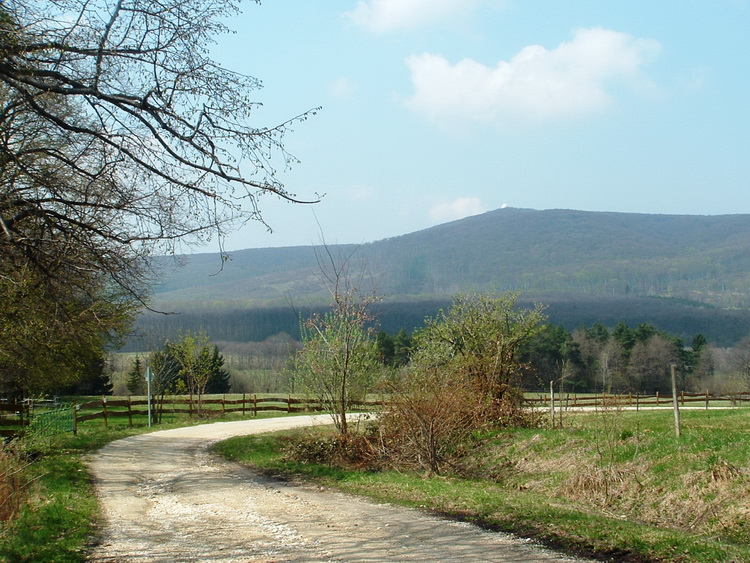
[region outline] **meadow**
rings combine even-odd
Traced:
[[[415,507],[475,523],[488,528],[516,533],[563,551],[611,561],[750,561],[750,504],[750,413],[745,409],[692,410],[683,412],[681,437],[676,439],[672,414],[667,411],[632,411],[604,409],[594,412],[568,413],[563,428],[509,429],[473,438],[463,459],[449,474],[434,476],[398,471],[364,471],[327,463],[302,463],[294,459],[295,444],[311,437],[300,431],[285,434],[236,438],[216,446],[224,455],[272,474],[310,478],[348,492]]]

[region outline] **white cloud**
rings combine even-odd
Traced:
[[[436,223],[441,223],[456,220],[485,212],[485,210],[481,203],[480,199],[476,197],[461,197],[449,202],[442,202],[435,205],[430,209],[429,214],[431,220]]]
[[[455,120],[481,122],[503,121],[509,118],[539,120],[547,120],[601,111],[611,104],[613,100],[604,87],[612,80],[637,80],[641,66],[661,47],[655,40],[633,38],[627,34],[600,28],[575,30],[573,39],[551,50],[535,45],[525,47],[509,61],[501,61],[494,67],[489,67],[468,58],[453,64],[440,55],[427,53],[410,57],[405,61],[411,72],[414,94],[406,101],[407,107],[436,121]]]
[[[376,33],[386,33],[396,30],[413,28],[442,21],[449,21],[454,17],[471,11],[488,0],[360,0],[354,10],[346,13],[345,16],[358,25]]]

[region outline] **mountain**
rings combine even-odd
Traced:
[[[284,331],[298,338],[299,318],[326,309],[331,299],[322,275],[327,264],[346,265],[351,282],[384,298],[375,308],[382,328],[390,333],[421,327],[425,318],[448,306],[458,292],[521,290],[520,304],[545,303],[549,320],[570,330],[597,322],[612,328],[621,320],[633,327],[644,321],[688,341],[701,332],[711,343],[729,347],[750,333],[750,215],[701,216],[636,214],[505,208],[412,233],[367,244],[254,249],[233,252],[225,263],[217,254],[196,254],[171,259],[160,259],[165,272],[162,284],[155,289],[153,305],[157,310],[181,313],[177,315],[143,314],[137,323],[138,334],[127,346],[132,350],[147,350],[184,330],[206,330],[215,341],[259,341]]]
[[[320,263],[328,263],[330,253],[339,264],[348,258],[350,274],[358,279],[362,271],[367,275],[362,283],[389,301],[424,299],[446,299],[457,292],[519,290],[525,295],[567,295],[601,297],[656,297],[688,301],[721,308],[750,308],[750,215],[697,216],[640,214],[504,208],[401,236],[361,245],[336,245],[326,249],[307,247],[253,249],[234,252],[224,264],[216,254],[199,254],[182,257],[186,265],[178,269],[170,268],[154,295],[156,307],[246,307],[323,302],[328,295],[322,280]]]

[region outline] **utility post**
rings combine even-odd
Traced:
[[[148,366],[145,373],[145,377],[147,384],[147,394],[148,416],[148,427],[150,428],[152,425],[152,416],[151,393],[151,379],[152,375],[150,366]]]

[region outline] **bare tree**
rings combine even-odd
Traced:
[[[227,31],[222,21],[237,12],[238,1],[192,0],[6,0],[0,8],[0,92],[4,141],[0,158],[4,182],[0,212],[4,237],[44,260],[42,248],[50,233],[76,232],[78,239],[99,250],[100,263],[113,252],[143,256],[154,250],[172,251],[178,241],[201,241],[225,234],[227,228],[249,219],[263,220],[257,204],[260,194],[270,194],[297,202],[276,177],[276,166],[290,166],[295,159],[283,149],[282,139],[292,122],[307,118],[308,113],[270,128],[249,125],[255,107],[249,95],[261,85],[257,79],[225,70],[207,56],[214,37]],[[24,219],[32,214],[46,229],[23,229]],[[107,270],[118,283],[126,283],[116,264]],[[34,142],[34,130],[45,131],[41,142]]]
[[[649,393],[658,392],[670,392],[671,388],[670,377],[670,365],[675,364],[679,365],[679,355],[674,340],[657,333],[644,342],[639,341],[634,346],[631,352],[627,370],[629,386]]]
[[[47,363],[58,364],[62,356],[73,362],[76,348],[64,342],[64,334],[97,333],[98,345],[108,340],[107,335],[121,330],[135,309],[144,302],[153,278],[149,262],[152,255],[175,252],[182,244],[201,243],[216,237],[220,250],[226,230],[251,219],[263,221],[257,201],[263,193],[298,202],[278,181],[276,168],[291,166],[296,160],[283,149],[283,136],[294,122],[307,119],[308,113],[269,128],[250,124],[256,106],[250,95],[261,85],[257,79],[226,70],[210,59],[207,51],[217,35],[228,31],[223,23],[237,11],[240,0],[6,0],[0,3],[0,287],[21,300],[19,307],[0,306],[0,321],[10,335],[22,333],[32,321],[39,323],[31,335],[0,343],[0,376],[20,380],[19,350],[30,346],[29,359],[33,361],[34,341],[44,342],[51,329],[63,339]]]
[[[321,401],[332,414],[336,427],[345,436],[349,431],[348,414],[356,400],[364,398],[380,367],[374,338],[375,332],[374,318],[369,309],[376,297],[362,292],[363,274],[354,279],[350,276],[349,267],[353,253],[345,257],[334,257],[328,246],[324,245],[324,253],[318,253],[319,266],[327,282],[333,301],[331,310],[324,314],[316,314],[302,322],[301,328],[303,348],[296,356],[295,368],[307,390]]]

